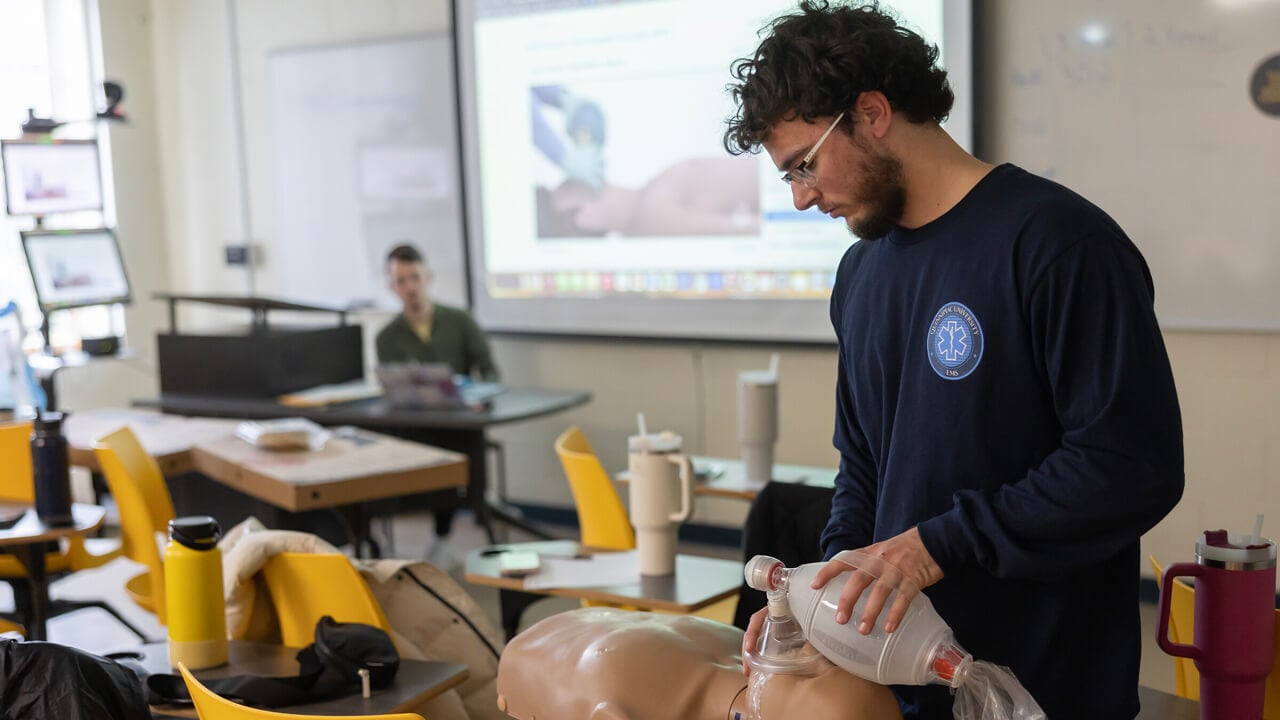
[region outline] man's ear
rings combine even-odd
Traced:
[[[871,135],[878,139],[884,137],[888,132],[893,120],[893,108],[885,95],[879,91],[864,91],[858,96],[854,106],[854,114],[856,123],[866,124]]]

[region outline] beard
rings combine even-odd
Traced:
[[[860,169],[857,194],[859,200],[867,212],[860,218],[847,218],[847,227],[851,233],[862,240],[871,241],[885,236],[899,225],[905,206],[906,198],[902,164],[896,157],[883,153],[873,153],[866,147],[868,154]]]

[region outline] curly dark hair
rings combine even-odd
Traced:
[[[723,145],[733,155],[757,151],[776,122],[798,117],[808,121],[851,109],[862,91],[881,91],[894,109],[913,122],[943,122],[955,101],[945,70],[937,66],[939,49],[902,25],[874,2],[857,6],[832,5],[826,0],[802,0],[796,13],[779,17],[760,31],[768,34],[751,57],[734,60],[730,72],[736,81],[727,87],[737,106],[737,113],[729,119]],[[846,132],[851,125],[848,121],[841,124]]]

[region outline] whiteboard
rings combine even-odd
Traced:
[[[1280,116],[1266,113],[1251,97],[1251,81],[1266,60],[1280,54],[1280,0],[1082,0],[1076,1],[986,2],[986,117],[979,117],[987,159],[1012,162],[1069,186],[1112,215],[1144,253],[1155,280],[1157,312],[1163,327],[1180,329],[1280,329]],[[1279,72],[1273,79],[1280,93]]]
[[[388,249],[407,240],[424,252],[434,273],[431,296],[447,304],[467,305],[467,291],[459,182],[452,38],[446,34],[335,46],[283,50],[268,55],[267,65],[276,234],[266,261],[274,272],[280,293],[292,300],[337,304],[352,303],[397,310],[400,305],[387,287],[384,265]]]

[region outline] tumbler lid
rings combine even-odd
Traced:
[[[1265,538],[1231,534],[1224,530],[1206,530],[1196,544],[1197,563],[1230,569],[1251,570],[1274,568],[1276,563],[1276,544]]]
[[[36,417],[33,420],[33,429],[37,432],[45,433],[52,432],[60,432],[62,423],[65,418],[66,414],[62,412],[54,411],[42,411],[38,412]]]
[[[678,452],[682,445],[682,436],[669,431],[661,431],[663,432],[629,436],[628,443],[629,451],[635,453],[643,452],[652,453],[663,453]]]
[[[219,525],[215,519],[209,516],[189,516],[171,519],[168,524],[169,539],[194,550],[209,550],[215,548],[222,533]]]

